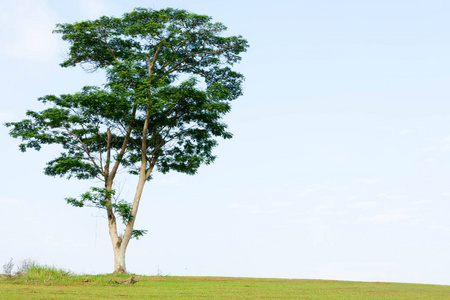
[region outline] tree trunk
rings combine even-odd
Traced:
[[[108,221],[109,232],[113,248],[114,256],[114,273],[127,273],[126,269],[125,260],[125,254],[127,245],[123,243],[122,237],[119,236],[117,230],[117,225],[115,216],[111,205],[112,201],[110,194],[107,194],[106,201],[107,205],[106,206]],[[109,177],[106,181],[105,187],[107,191],[111,192],[112,188],[112,177]]]
[[[123,243],[122,238],[117,234],[117,230],[116,223],[114,215],[109,215],[110,220],[109,221],[109,231],[113,248],[114,256],[114,273],[127,273],[126,269],[125,260],[125,256],[127,245]]]
[[[114,247],[114,273],[127,273],[126,269],[125,260],[125,256],[126,248],[124,248],[121,246],[117,247]]]

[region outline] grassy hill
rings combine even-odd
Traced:
[[[251,278],[203,277],[151,276],[142,276],[126,274],[113,274],[89,276],[85,275],[75,275],[55,268],[34,266],[24,273],[13,276],[2,275],[0,281],[0,299],[136,299],[281,299],[450,299],[450,286],[389,283],[348,282],[342,281],[312,280],[263,279]],[[123,283],[132,276],[139,282],[133,284],[127,284]]]

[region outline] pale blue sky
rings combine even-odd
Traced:
[[[128,271],[143,274],[202,275],[299,278],[450,284],[450,22],[448,18],[450,2],[434,0],[422,1],[287,1],[207,1],[5,0],[0,3],[0,53],[2,97],[0,104],[0,123],[22,119],[27,109],[41,109],[36,98],[43,95],[76,92],[83,86],[103,83],[102,74],[86,74],[79,68],[63,69],[59,66],[67,47],[52,31],[55,23],[80,21],[106,15],[120,16],[138,6],[155,8],[174,7],[209,15],[229,27],[228,35],[240,34],[249,40],[250,48],[236,68],[246,76],[244,95],[233,104],[233,111],[225,118],[235,138],[220,143],[216,151],[219,157],[213,165],[202,167],[196,176],[157,174],[145,189],[136,227],[150,230],[147,236],[130,244],[127,254]],[[0,132],[2,164],[0,198],[0,223],[3,229],[0,263],[31,258],[80,273],[103,273],[112,271],[113,257],[103,211],[68,207],[63,199],[83,193],[93,183],[47,177],[42,172],[45,163],[56,155],[58,148],[48,146],[40,152],[19,153],[16,142],[2,125]],[[129,177],[121,181],[123,197],[131,197],[136,179]]]

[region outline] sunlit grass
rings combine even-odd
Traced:
[[[68,282],[73,278],[72,274],[68,271],[51,266],[44,265],[44,266],[36,264],[37,263],[32,263],[24,273],[18,275],[18,279],[21,279],[21,281],[30,282],[39,282],[46,283],[51,281],[60,282]]]
[[[76,275],[68,271],[52,267],[31,263],[23,270],[12,276],[3,275],[0,281],[0,299],[110,299],[114,298],[137,299],[197,299],[201,298],[214,299],[260,299],[264,298],[273,299],[450,299],[450,286],[389,283],[352,282],[339,281],[311,280],[265,279],[251,278],[203,277],[151,276],[143,276],[127,274]],[[123,282],[132,275],[138,283],[126,285],[117,282]]]

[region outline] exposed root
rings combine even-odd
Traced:
[[[134,284],[140,281],[134,280],[134,277],[131,277],[129,278],[124,281],[120,282],[116,280],[111,279],[110,282],[113,282],[119,284]]]

